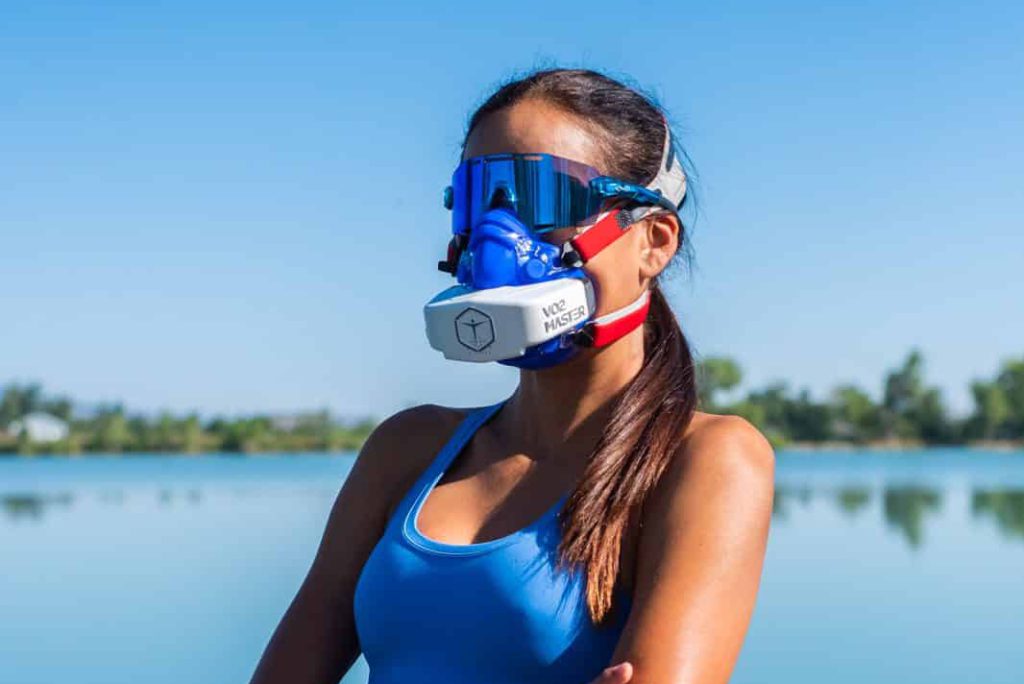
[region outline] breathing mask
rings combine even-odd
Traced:
[[[648,315],[649,291],[625,307],[598,318],[594,287],[583,267],[589,260],[621,236],[632,225],[653,211],[666,210],[677,214],[685,196],[686,180],[667,125],[663,153],[655,179],[645,186],[603,175],[588,164],[547,154],[494,154],[468,158],[459,164],[444,195],[444,204],[452,213],[452,235],[447,256],[437,267],[455,276],[458,284],[440,292],[423,307],[429,344],[450,360],[493,362],[534,370],[566,362],[583,348],[606,346],[641,325]],[[578,228],[576,235],[559,246],[546,240],[545,235],[561,228]]]

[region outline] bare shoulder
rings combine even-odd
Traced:
[[[363,491],[381,501],[379,524],[384,524],[403,495],[434,459],[470,410],[446,407],[432,404],[424,404],[401,410],[381,422],[372,432],[360,451],[349,477]]]
[[[766,437],[749,421],[737,415],[722,415],[697,412],[684,433],[680,446],[680,459],[694,462],[690,466],[748,470],[771,475],[774,468],[774,450]]]
[[[360,452],[359,459],[369,462],[373,460],[375,466],[384,467],[390,462],[409,459],[402,458],[403,454],[413,454],[413,461],[418,453],[436,451],[433,447],[440,448],[458,424],[467,414],[468,410],[451,408],[430,404],[424,404],[405,409],[394,414],[383,421],[373,430]]]
[[[770,501],[774,487],[774,450],[765,436],[750,422],[739,416],[697,412],[681,437],[677,449],[652,493],[652,515],[657,517],[673,515],[669,511],[692,505],[693,500],[706,501],[709,496],[721,500]]]

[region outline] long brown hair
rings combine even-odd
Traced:
[[[652,285],[650,313],[645,325],[645,358],[641,369],[620,395],[578,485],[569,498],[562,515],[562,537],[559,547],[559,567],[585,567],[587,604],[592,622],[601,623],[611,614],[619,574],[619,561],[623,537],[631,517],[637,515],[668,463],[697,406],[697,391],[693,360],[689,345],[656,280]],[[597,141],[606,162],[604,172],[644,185],[654,178],[660,161],[666,134],[663,111],[647,96],[599,72],[577,69],[539,70],[501,86],[471,115],[465,138],[485,116],[527,99],[541,99],[589,122],[597,130]],[[681,225],[680,242],[688,250],[689,244]]]

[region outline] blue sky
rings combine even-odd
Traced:
[[[1021,216],[1024,148],[1024,10],[1019,3],[636,2],[625,15],[622,2],[380,3],[292,2],[65,3],[6,1],[0,16],[0,382],[33,380],[87,402],[118,400],[138,409],[231,413],[327,406],[344,415],[384,414],[416,402],[469,405],[499,398],[516,383],[510,368],[447,363],[425,344],[420,306],[449,281],[434,269],[447,241],[448,217],[439,203],[470,111],[504,78],[534,66],[586,66],[629,78],[655,93],[668,109],[698,170],[701,213],[692,235],[697,269],[670,279],[671,298],[698,356],[726,354],[741,361],[749,387],[783,378],[820,396],[839,382],[856,382],[871,391],[913,344],[925,351],[929,376],[960,411],[970,407],[965,387],[972,378],[991,375],[1002,359],[1024,354],[1024,239]]]

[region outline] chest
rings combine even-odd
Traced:
[[[371,671],[371,684],[388,684],[400,681],[487,681],[497,684],[529,681],[534,684],[589,680],[608,664],[629,611],[623,611],[621,621],[599,626],[591,625],[586,611],[583,575],[557,567],[556,554],[560,534],[555,517],[492,545],[450,555],[437,548],[421,547],[405,526],[416,499],[401,504],[364,567],[357,584],[354,608],[360,642]]]

